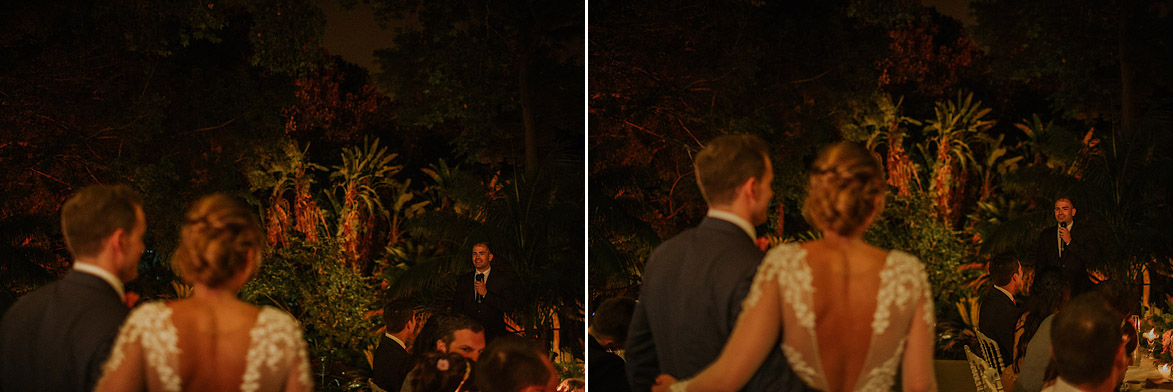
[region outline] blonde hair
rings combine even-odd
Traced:
[[[173,262],[183,279],[191,283],[201,283],[215,288],[223,284],[247,265],[249,251],[254,250],[259,254],[263,252],[266,245],[265,236],[254,213],[242,202],[223,194],[213,194],[200,199],[186,214],[179,245],[173,257]]]
[[[856,143],[846,142],[838,142],[822,149],[812,165],[807,198],[803,207],[805,217],[812,225],[821,230],[828,230],[844,236],[860,228],[873,212],[878,213],[883,207],[875,202],[877,197],[882,197],[886,190],[886,185],[884,173],[878,161],[867,149]]]

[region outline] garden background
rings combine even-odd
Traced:
[[[1166,309],[1173,240],[1170,236],[1173,124],[1173,1],[918,1],[914,0],[762,1],[757,0],[637,1],[600,0],[589,3],[589,287],[592,304],[616,295],[637,296],[643,264],[655,245],[700,221],[707,209],[693,179],[692,156],[706,140],[726,133],[752,133],[767,141],[774,167],[774,202],[767,223],[758,229],[775,243],[816,237],[801,213],[809,167],[819,147],[844,139],[864,143],[884,165],[890,187],[885,210],[864,238],[875,245],[908,251],[927,263],[938,321],[937,358],[962,360],[961,347],[972,342],[977,298],[987,287],[984,264],[991,256],[1010,251],[1031,270],[1039,231],[1054,223],[1053,202],[1059,196],[1071,197],[1077,210],[1076,223],[1098,226],[1106,253],[1090,267],[1100,277],[1125,281]]]
[[[282,308],[303,323],[319,390],[349,390],[366,387],[371,350],[382,332],[379,314],[386,299],[409,296],[422,300],[430,310],[443,310],[453,299],[456,275],[471,268],[471,244],[490,242],[497,263],[509,263],[521,276],[523,304],[510,316],[521,333],[548,343],[565,375],[581,375],[584,329],[583,139],[584,6],[581,2],[371,1],[247,0],[203,1],[70,0],[62,1],[14,0],[0,4],[0,242],[0,304],[5,308],[21,295],[66,273],[72,264],[59,230],[59,207],[77,188],[94,183],[127,183],[143,194],[148,227],[139,278],[127,286],[143,300],[177,298],[191,293],[169,266],[184,211],[201,195],[221,191],[246,199],[261,217],[272,246],[256,279],[242,290],[245,301]],[[367,69],[330,53],[322,44],[328,7],[368,11],[395,39],[376,43],[376,69]]]

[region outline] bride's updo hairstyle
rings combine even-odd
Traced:
[[[867,149],[856,143],[848,142],[838,142],[822,149],[812,165],[807,199],[804,204],[804,214],[808,222],[820,230],[827,230],[843,235],[847,235],[859,229],[866,221],[869,216],[879,208],[875,202],[877,197],[881,197],[886,190],[886,182],[883,171],[879,163]]]
[[[187,212],[181,232],[180,244],[173,257],[173,261],[183,278],[190,283],[199,283],[212,287],[219,287],[246,266],[249,250],[255,250],[257,255],[263,253],[265,246],[265,236],[253,212],[243,203],[231,197],[221,194],[212,194],[201,199]]]

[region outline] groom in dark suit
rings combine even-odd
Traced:
[[[372,374],[371,381],[382,390],[388,392],[398,392],[408,374],[414,366],[414,361],[407,349],[407,343],[415,339],[420,329],[416,319],[416,314],[418,307],[414,302],[408,299],[400,299],[389,302],[383,309],[383,318],[386,331],[373,355]]]
[[[1015,326],[1021,314],[1021,310],[1017,304],[1015,296],[1022,290],[1023,282],[1021,265],[1017,259],[1007,254],[1002,254],[991,259],[988,265],[989,279],[991,286],[982,297],[979,312],[978,330],[996,342],[999,349],[1003,367],[1009,366],[1015,355],[1013,348],[1015,336]]]
[[[89,186],[76,193],[62,206],[62,229],[67,247],[75,259],[74,268],[63,279],[46,285],[20,298],[7,312],[0,323],[0,389],[5,392],[28,391],[92,391],[120,327],[129,311],[123,301],[123,284],[137,277],[138,260],[145,248],[143,241],[146,225],[140,197],[127,186]]]
[[[716,359],[732,331],[757,268],[765,254],[756,245],[755,225],[764,223],[773,192],[771,186],[773,172],[764,141],[751,135],[726,135],[711,140],[697,156],[694,163],[699,187],[709,207],[708,215],[697,227],[681,233],[657,247],[646,264],[640,296],[628,333],[626,352],[628,376],[633,392],[646,392],[653,385],[658,374],[665,373],[680,379],[690,378]],[[772,336],[761,342],[774,348],[746,386],[747,391],[789,391],[806,389],[787,364],[780,350],[780,336]]]
[[[484,327],[485,343],[489,342],[496,337],[507,333],[504,318],[506,313],[512,311],[516,305],[518,280],[513,271],[502,264],[494,267],[492,251],[486,243],[478,243],[473,246],[472,258],[474,271],[461,275],[458,281],[456,310],[479,322]]]

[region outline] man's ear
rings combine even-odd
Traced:
[[[126,233],[123,229],[119,228],[114,231],[110,236],[108,245],[117,254],[121,254],[124,246],[124,242],[126,239]]]
[[[444,353],[448,352],[447,347],[443,340],[437,340],[435,346],[438,351],[442,353]]]

